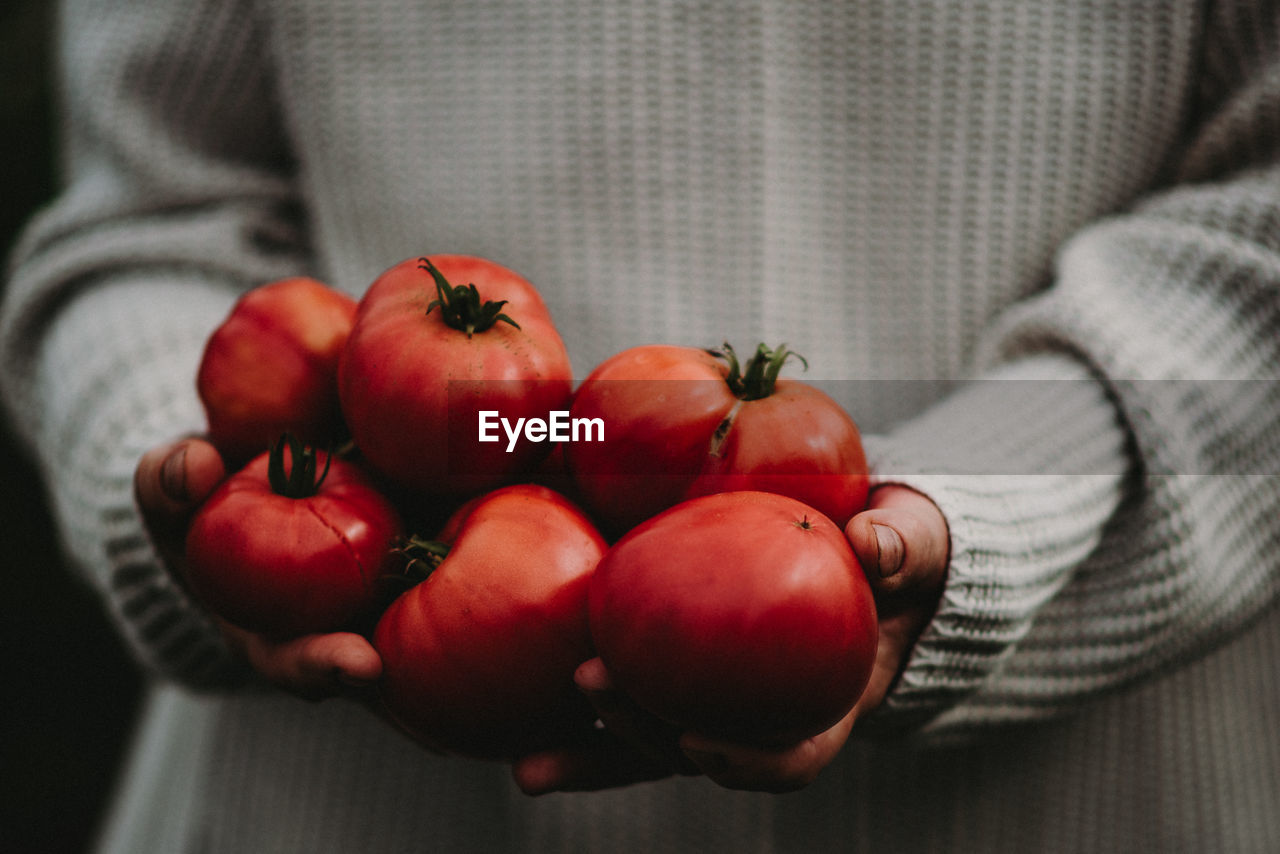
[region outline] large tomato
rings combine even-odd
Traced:
[[[624,350],[598,365],[576,392],[570,417],[603,424],[604,440],[566,445],[567,464],[589,508],[612,530],[621,532],[686,498],[730,490],[761,490],[788,495],[809,504],[842,525],[865,505],[868,489],[866,462],[858,429],[852,419],[834,399],[813,385],[777,376],[792,353],[783,346],[771,351],[762,344],[744,368],[727,343],[720,352],[671,345],[647,345]]]
[[[870,587],[841,529],[816,510],[793,499],[770,493],[742,491],[693,498],[632,529],[606,553],[593,577],[589,599],[590,627],[598,652],[619,688],[645,709],[676,727],[745,743],[768,745],[790,744],[830,728],[852,708],[870,676],[877,645],[877,619]]]
[[[536,485],[517,485],[503,488],[467,502],[440,532],[438,553],[447,553],[426,579],[396,599],[378,622],[372,640],[385,665],[380,691],[389,715],[414,737],[440,750],[482,758],[511,759],[537,749],[557,745],[589,730],[595,714],[572,682],[576,666],[593,655],[588,627],[586,598],[590,576],[606,547],[603,539],[579,509],[557,493]]]
[[[317,472],[318,454],[293,440],[287,449],[283,440],[226,480],[199,509],[188,531],[186,542],[186,578],[197,598],[222,617],[243,628],[282,638],[341,629],[377,605],[382,590],[381,579],[395,570],[392,548],[402,531],[398,513],[357,466],[341,459],[326,457],[323,470]]]
[[[263,285],[246,293],[207,341],[197,377],[197,390],[206,410],[210,439],[228,460],[240,463],[266,450],[283,432],[292,432],[306,442],[322,445],[338,440],[343,432],[336,383],[338,360],[354,322],[357,303],[352,298],[311,278],[291,278]]]
[[[567,410],[573,380],[567,351],[537,290],[517,273],[487,260],[468,256],[442,255],[405,260],[381,274],[362,298],[354,328],[341,359],[339,377],[341,404],[356,444],[373,467],[402,484],[434,492],[476,493],[532,468],[549,451],[549,443],[520,440],[513,444],[499,431],[494,442],[479,442],[479,413],[487,411],[513,425],[532,418],[546,420],[552,411]]]

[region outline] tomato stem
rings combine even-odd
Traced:
[[[426,580],[444,561],[450,550],[449,544],[436,540],[429,540],[416,536],[411,536],[405,539],[393,550],[407,560],[400,580],[407,581],[411,586]]]
[[[729,369],[725,380],[734,394],[740,399],[746,401],[762,399],[773,394],[778,376],[785,362],[793,356],[800,361],[807,371],[808,365],[804,357],[790,350],[783,344],[771,349],[761,342],[744,367],[730,344],[726,341],[719,350],[707,350],[710,354],[725,361]]]
[[[437,298],[428,304],[427,315],[436,308],[440,308],[442,320],[450,327],[464,332],[469,339],[476,332],[483,332],[502,320],[519,330],[519,324],[501,310],[507,301],[482,301],[475,284],[453,286],[428,258],[420,257],[418,266],[429,273],[435,281]]]
[[[317,453],[314,448],[305,446],[292,433],[286,432],[271,447],[268,462],[268,481],[274,493],[290,498],[300,499],[317,495],[330,469],[333,453],[326,453],[324,469],[317,475]],[[285,470],[284,454],[286,445],[289,449],[290,461],[289,472]]]

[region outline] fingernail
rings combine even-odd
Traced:
[[[612,688],[607,671],[598,660],[592,660],[579,665],[574,674],[574,681],[578,688],[585,693],[591,694],[608,691]]]
[[[903,560],[904,547],[900,536],[894,529],[884,525],[873,524],[872,528],[876,536],[878,552],[878,570],[881,577],[886,578],[895,574],[900,570]]]
[[[686,748],[683,751],[687,758],[692,762],[704,773],[712,775],[722,772],[727,768],[727,759],[723,754],[690,749]]]
[[[187,445],[183,444],[166,458],[162,464],[160,472],[160,483],[162,490],[168,498],[176,502],[186,502],[189,498],[186,480],[186,472],[185,459],[187,452]]]

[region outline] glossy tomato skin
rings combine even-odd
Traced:
[[[268,448],[283,432],[291,432],[307,443],[323,445],[339,438],[344,431],[337,391],[338,360],[356,318],[356,300],[311,278],[298,277],[265,284],[246,293],[207,341],[197,376],[197,389],[207,415],[210,440],[228,460],[239,464]]]
[[[334,458],[318,493],[308,498],[290,498],[273,492],[267,476],[268,454],[263,454],[225,481],[198,511],[186,536],[186,580],[199,600],[219,615],[240,627],[279,638],[343,629],[379,603],[383,578],[395,569],[390,565],[391,548],[402,530],[398,512],[356,465]]]
[[[567,468],[589,508],[611,532],[619,533],[683,499],[706,460],[714,432],[736,401],[725,383],[722,366],[711,354],[695,348],[667,345],[648,345],[623,351],[598,364],[575,393],[570,417],[597,420],[604,425],[604,442],[566,444]]]
[[[756,490],[784,494],[810,505],[841,526],[865,506],[869,489],[865,456],[859,432],[853,420],[837,402],[820,389],[796,380],[778,379],[775,392],[768,397],[743,403],[716,451],[706,456],[703,468],[684,493],[688,497],[735,490]]]
[[[590,730],[595,714],[572,681],[576,666],[593,655],[588,627],[586,598],[590,577],[605,548],[604,540],[578,508],[557,493],[540,486],[516,484],[469,501],[446,525],[441,538],[451,543],[450,553],[426,580],[398,597],[378,621],[372,640],[384,663],[380,692],[387,712],[408,734],[438,750],[480,758],[509,760],[532,751],[565,743]]]
[[[508,453],[506,438],[490,443],[478,442],[480,411],[494,411],[514,424],[518,418],[547,418],[551,411],[567,409],[573,379],[567,352],[538,291],[517,273],[486,259],[457,255],[432,255],[429,260],[453,284],[474,284],[483,300],[507,302],[502,309],[519,327],[503,321],[469,335],[444,323],[442,310],[430,308],[438,296],[434,279],[418,258],[408,259],[388,269],[374,281],[360,302],[356,323],[340,361],[339,386],[342,407],[355,442],[369,462],[384,475],[409,487],[440,493],[476,494],[533,467],[551,450],[549,444],[521,441]]]
[[[869,680],[877,645],[877,619],[870,587],[841,529],[811,507],[776,493],[745,491],[704,496],[686,501],[633,529],[609,550],[593,576],[589,599],[590,626],[597,650],[617,685],[642,707],[676,727],[744,743],[771,746],[791,744],[830,728],[850,710]]]
[[[621,533],[686,498],[723,491],[746,489],[778,492],[804,501],[842,525],[865,505],[868,489],[866,461],[857,425],[836,401],[815,386],[786,378],[778,379],[771,395],[756,400],[741,400],[727,383],[728,365],[704,349],[668,345],[642,345],[615,354],[592,371],[575,394],[570,417],[599,419],[605,426],[605,442],[567,444],[567,465],[588,507],[611,532]]]

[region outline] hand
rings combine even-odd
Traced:
[[[798,789],[810,783],[843,746],[855,719],[852,712],[831,729],[797,744],[773,750],[718,740],[689,732],[681,733],[641,709],[615,688],[602,661],[597,657],[581,665],[574,677],[578,686],[592,701],[605,728],[594,743],[532,755],[519,760],[512,769],[516,782],[526,794],[542,794],[554,791],[589,791],[617,787],[671,776],[704,774],[726,788],[780,793]]]
[[[722,741],[694,733],[678,733],[640,709],[613,686],[606,668],[598,658],[582,664],[574,679],[592,701],[606,730],[598,744],[536,754],[519,760],[512,768],[517,783],[527,794],[610,788],[682,773],[702,773],[726,788],[773,792],[793,791],[810,784],[841,750],[858,719],[880,705],[902,668],[917,638],[934,614],[944,585],[949,556],[949,531],[941,511],[924,495],[900,485],[883,485],[872,492],[867,509],[850,520],[845,531],[876,595],[880,634],[877,657],[869,683],[850,713],[832,728],[795,745],[772,750]]]
[[[879,636],[876,661],[868,684],[853,711],[858,719],[879,706],[892,687],[921,633],[934,616],[943,590],[950,558],[950,533],[945,517],[935,504],[923,494],[904,486],[889,484],[878,487],[871,493],[867,509],[853,517],[846,526],[846,534],[866,574],[875,595],[879,627]]]
[[[357,694],[374,684],[381,674],[381,660],[369,642],[358,634],[346,632],[310,635],[281,641],[240,629],[219,619],[218,623],[231,648],[239,652],[254,669],[271,683],[304,699],[317,700],[341,694]],[[148,450],[141,458],[135,471],[134,485],[137,502],[160,555],[170,569],[180,577],[183,571],[186,530],[196,511],[228,474],[217,450],[205,439],[190,438]]]

